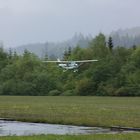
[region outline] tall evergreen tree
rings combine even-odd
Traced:
[[[112,51],[113,47],[114,47],[112,37],[110,36],[108,40],[108,46],[110,51]]]
[[[68,56],[68,53],[66,49],[65,50],[63,56],[63,60],[67,60]]]
[[[48,60],[48,54],[46,53],[44,57],[44,60]]]
[[[137,46],[135,44],[132,46],[133,50],[136,50]]]
[[[71,56],[72,50],[72,49],[69,45],[68,50],[68,56]]]
[[[11,48],[9,48],[8,58],[11,59],[12,59],[13,53]]]

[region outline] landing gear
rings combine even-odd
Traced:
[[[78,72],[78,69],[75,69],[74,72]]]
[[[63,72],[66,72],[68,70],[63,70]]]

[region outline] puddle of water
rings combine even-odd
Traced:
[[[83,127],[79,126],[61,125],[49,124],[39,123],[30,123],[22,122],[12,121],[8,121],[0,120],[0,136],[6,136],[11,135],[9,136],[15,135],[19,136],[36,135],[45,134],[45,135],[49,134],[53,134],[66,135],[66,134],[70,135],[87,134],[111,133],[116,133],[116,131],[114,131],[114,132],[109,129],[105,128],[91,127]]]

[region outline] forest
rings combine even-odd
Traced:
[[[42,59],[27,50],[25,50],[23,55],[18,55],[17,53],[10,50],[7,53],[1,46],[0,51],[0,95],[19,95],[42,96],[97,96],[140,96],[140,47],[135,45],[127,49],[125,46],[120,46],[114,47],[112,38],[110,36],[107,42],[104,34],[100,33],[100,34],[90,41],[88,47],[83,48],[78,45],[75,48],[66,50],[63,57],[63,60],[77,60],[94,59],[98,59],[98,62],[91,63],[87,63],[80,66],[78,72],[68,71],[65,72],[55,64],[51,63],[43,63],[43,60],[49,60],[47,53],[43,59]]]

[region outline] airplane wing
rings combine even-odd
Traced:
[[[53,61],[49,60],[51,61],[43,61],[41,62],[50,63],[58,63],[59,62],[60,63],[62,61]]]
[[[69,63],[73,62],[78,63],[82,63],[95,62],[99,60],[86,60],[72,61],[63,61],[59,60],[55,61],[51,61],[47,60],[49,61],[44,61],[42,62],[51,63]]]
[[[66,63],[68,61],[62,61],[59,59],[55,60],[56,61],[52,60],[47,60],[42,62],[51,63],[64,63],[65,62]]]
[[[97,60],[80,60],[78,61],[73,61],[71,62],[81,63],[94,62],[99,61]]]

